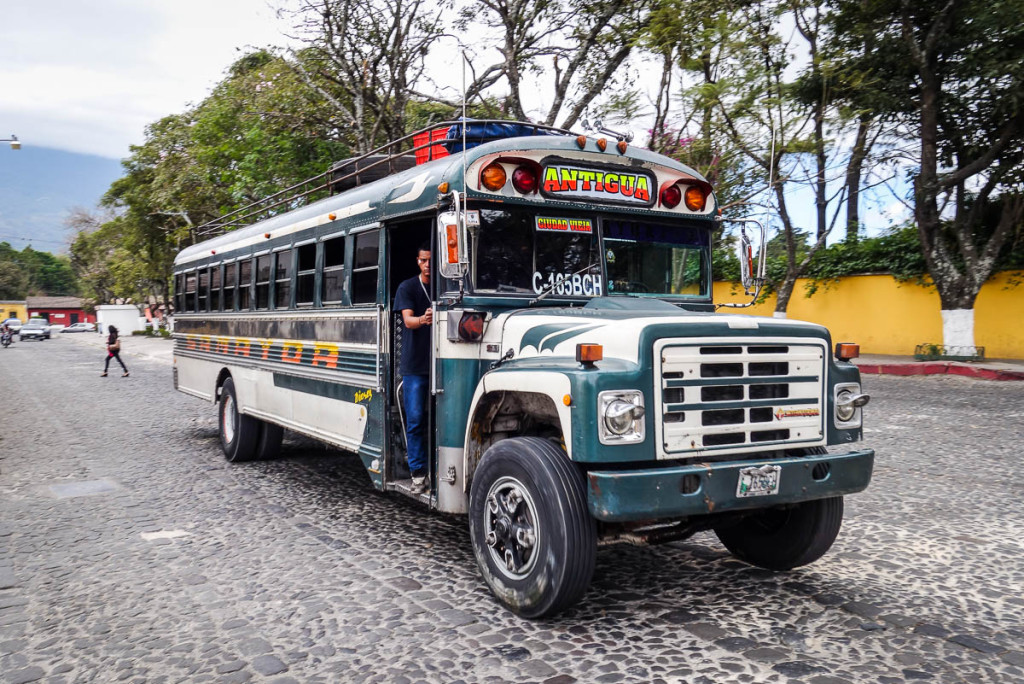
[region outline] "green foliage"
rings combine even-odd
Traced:
[[[113,183],[103,202],[117,217],[80,232],[72,247],[72,260],[90,297],[101,303],[116,298],[169,304],[172,292],[171,271],[175,253],[196,240],[196,226],[328,170],[332,162],[348,156],[350,148],[334,139],[338,134],[328,106],[301,79],[286,60],[261,50],[241,57],[206,99],[183,113],[165,117],[147,127],[145,143],[132,147],[132,155],[123,162],[126,175]]]
[[[79,284],[71,267],[70,260],[66,257],[34,250],[31,246],[27,246],[20,252],[16,251],[6,242],[0,242],[0,299],[23,299],[28,296],[75,296],[79,294]]]
[[[836,35],[836,50],[848,79],[858,87],[841,93],[852,107],[868,107],[898,123],[891,136],[904,146],[912,161],[915,213],[927,263],[945,309],[971,308],[982,284],[1008,257],[1006,243],[1019,242],[1024,215],[1024,24],[1019,20],[1024,8],[1023,0],[918,0],[914,2],[891,0],[834,0],[831,26]]]
[[[878,237],[838,243],[817,252],[811,261],[805,275],[809,280],[807,287],[807,296],[811,296],[822,286],[839,280],[843,276],[878,273],[890,273],[899,281],[915,280],[922,283],[927,270],[916,228],[911,225],[894,229]]]

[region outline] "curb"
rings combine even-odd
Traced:
[[[949,362],[932,362],[913,364],[858,364],[861,374],[882,374],[904,376],[929,375],[955,375],[985,380],[1002,381],[1024,381],[1024,371],[1001,370],[988,367],[975,367]]]

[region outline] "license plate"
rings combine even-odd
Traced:
[[[748,467],[740,469],[736,497],[747,497],[773,495],[778,493],[781,475],[781,467],[776,465],[766,465],[759,467]]]

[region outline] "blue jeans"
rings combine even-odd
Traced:
[[[405,412],[407,443],[407,457],[408,465],[412,475],[418,477],[425,476],[428,470],[427,447],[428,414],[428,390],[429,376],[423,375],[404,375],[403,380],[403,400]]]

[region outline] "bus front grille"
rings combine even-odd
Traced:
[[[765,448],[781,448],[796,444],[821,444],[824,440],[824,408],[823,385],[825,354],[823,345],[801,341],[758,342],[754,344],[710,341],[701,343],[668,341],[660,349],[660,424],[661,452],[664,458],[677,458],[698,452],[737,453]]]

